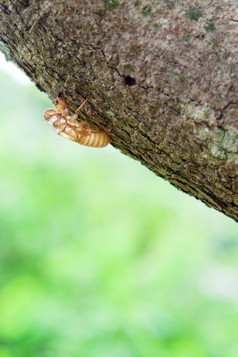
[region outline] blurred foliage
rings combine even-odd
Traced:
[[[112,147],[101,149],[86,148],[57,136],[46,122],[42,120],[45,108],[52,107],[52,103],[33,86],[21,86],[0,72],[1,131],[0,137],[0,357],[88,357],[171,357],[238,357],[238,227],[235,222],[176,189],[130,158],[126,157]]]

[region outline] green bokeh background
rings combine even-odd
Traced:
[[[53,104],[33,86],[21,86],[1,71],[0,76],[0,231],[0,357],[171,357],[238,357],[238,227],[235,222],[174,188],[137,162],[123,155],[111,146],[104,149],[86,148],[57,136],[46,122],[42,120],[44,111]]]

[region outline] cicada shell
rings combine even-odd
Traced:
[[[111,139],[107,133],[98,130],[94,130],[88,122],[84,121],[78,121],[77,118],[79,113],[90,97],[88,97],[75,112],[70,118],[69,115],[69,109],[67,101],[61,96],[63,95],[58,95],[54,102],[57,110],[49,109],[45,111],[44,117],[53,127],[57,134],[61,136],[85,146],[101,148],[107,146],[111,141]]]

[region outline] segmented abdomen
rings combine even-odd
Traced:
[[[99,147],[104,147],[109,144],[111,140],[109,136],[105,133],[104,132],[100,132],[94,131],[96,132],[92,132],[86,135],[78,135],[77,141],[79,144],[91,147],[96,147],[101,148]]]
[[[110,143],[111,141],[110,137],[104,132],[97,130],[92,129],[89,123],[85,122],[80,122],[76,121],[72,122],[71,121],[61,117],[53,116],[47,121],[52,124],[57,134],[68,139],[76,142],[82,145],[93,147],[97,147],[99,148],[104,147]]]

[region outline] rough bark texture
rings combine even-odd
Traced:
[[[102,129],[110,129],[114,146],[141,162],[157,174],[168,180],[178,188],[198,198],[210,206],[238,221],[238,93],[237,89],[238,37],[238,4],[236,0],[193,1],[145,0],[70,0],[66,1],[56,0],[0,0],[0,47],[7,57],[15,62],[53,99],[58,92],[64,92],[71,105],[71,109],[75,109],[87,95],[93,95],[84,113],[91,123]]]

